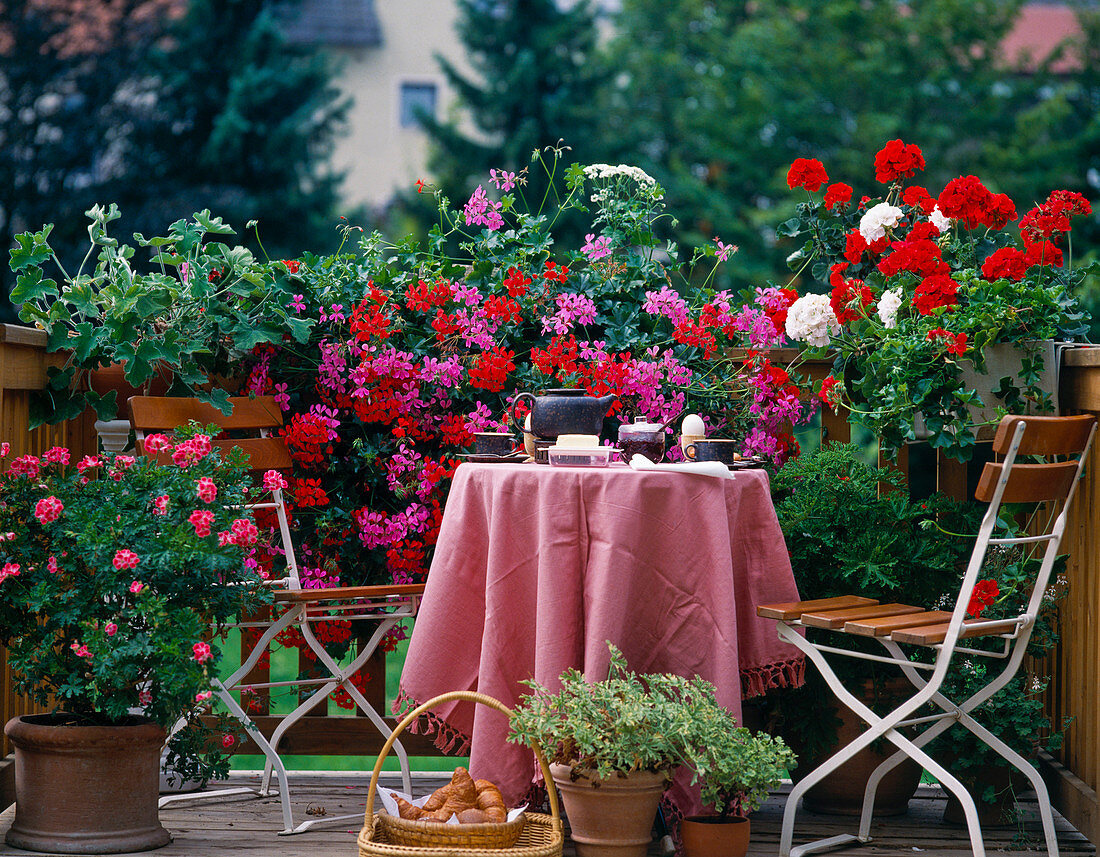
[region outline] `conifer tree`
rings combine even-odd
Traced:
[[[444,57],[437,58],[447,78],[456,91],[472,130],[468,132],[462,120],[443,122],[425,116],[425,128],[434,140],[433,170],[440,184],[458,194],[469,177],[483,175],[492,167],[518,171],[531,164],[533,151],[562,142],[573,150],[568,160],[590,161],[599,158],[597,91],[605,78],[596,61],[597,35],[595,12],[589,0],[582,0],[566,9],[553,0],[458,0],[458,31],[474,74],[468,77]],[[541,176],[533,175],[529,198],[539,185]]]

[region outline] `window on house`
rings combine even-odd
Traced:
[[[423,114],[434,117],[436,112],[437,92],[437,87],[436,83],[414,82],[402,82],[400,90],[400,125],[404,128],[420,127],[420,115]]]

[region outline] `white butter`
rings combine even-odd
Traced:
[[[558,436],[556,440],[556,446],[560,448],[574,448],[587,449],[598,448],[600,444],[598,436],[594,435],[576,434],[564,434]]]

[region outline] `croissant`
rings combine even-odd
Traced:
[[[480,809],[473,808],[465,810],[457,814],[459,823],[463,824],[484,823],[490,821],[486,812]]]
[[[397,803],[400,817],[404,819],[413,820],[421,819],[425,815],[425,811],[421,808],[400,797],[395,794],[391,793],[391,797],[395,798]]]
[[[478,792],[475,782],[465,767],[459,767],[454,770],[451,783],[452,791],[452,797],[456,799],[456,803],[462,803],[468,808],[476,808],[478,800]]]
[[[501,793],[495,784],[487,780],[481,779],[474,782],[477,792],[477,807],[486,813],[487,820],[491,822],[505,822],[507,818],[507,810]]]
[[[451,784],[447,784],[434,792],[423,805],[423,809],[427,812],[434,812],[440,810],[451,795],[453,790]]]

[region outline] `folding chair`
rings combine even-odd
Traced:
[[[225,789],[209,792],[211,797],[235,793],[271,794],[271,775],[275,774],[285,826],[280,835],[303,832],[313,825],[362,816],[326,816],[294,825],[286,768],[278,753],[279,743],[288,730],[338,688],[342,688],[387,740],[392,730],[351,680],[375,651],[383,636],[400,621],[414,616],[424,589],[423,584],[306,589],[301,584],[283,493],[275,489],[271,501],[252,504],[249,509],[272,509],[276,515],[286,562],[285,577],[267,581],[274,587],[275,609],[269,618],[241,620],[235,627],[264,629],[236,671],[224,681],[216,681],[213,688],[218,698],[248,730],[267,760],[259,789]],[[248,457],[252,473],[289,469],[292,463],[283,439],[270,433],[283,424],[282,412],[272,397],[232,398],[233,412],[228,416],[198,399],[133,396],[130,401],[139,449],[143,454],[145,433],[168,432],[193,420],[202,425],[216,424],[228,433],[258,433],[259,437],[215,438],[212,445],[225,450],[238,446]],[[288,681],[252,681],[247,678],[277,635],[289,628],[296,628],[326,676]],[[311,693],[301,694],[295,710],[284,716],[267,739],[231,691],[251,691],[288,686],[316,686]],[[313,632],[315,624],[333,621],[377,624],[373,632],[346,667],[338,664]],[[412,791],[407,753],[398,741],[394,745],[406,794]],[[182,793],[161,798],[161,805],[197,796]]]
[[[1007,416],[998,426],[992,449],[1004,461],[985,464],[975,495],[977,500],[988,503],[954,608],[950,613],[853,596],[757,606],[758,616],[777,619],[780,638],[801,648],[815,664],[838,699],[869,724],[867,731],[833,755],[793,787],[786,804],[780,842],[780,857],[793,857],[871,841],[870,831],[876,790],[884,775],[908,756],[917,761],[961,801],[975,857],[984,857],[985,851],[975,802],[961,782],[921,748],[954,724],[962,725],[1026,776],[1037,796],[1048,854],[1057,857],[1058,849],[1049,797],[1041,776],[1030,763],[974,719],[971,713],[1009,683],[1022,663],[1065,529],[1067,511],[1082,473],[1096,427],[1094,416],[1045,417]],[[791,849],[798,802],[809,789],[868,745],[883,737],[899,749],[873,772],[866,787],[858,834],[833,836]],[[1041,559],[1024,612],[1012,617],[982,620],[966,618],[972,595],[990,546],[1042,546]],[[917,691],[885,716],[878,716],[840,682],[825,654],[862,658],[898,666]],[[957,655],[1004,660],[1002,671],[989,670],[990,683],[959,704],[947,699],[940,690]],[[1004,503],[1046,504],[1037,535],[993,538],[998,515]],[[859,652],[807,640],[800,629],[810,627],[875,639],[887,650],[885,655]],[[911,660],[902,645],[924,647],[936,651],[931,664]],[[959,643],[981,637],[1004,641],[993,650],[974,649]],[[913,716],[929,702],[941,710],[931,716]],[[904,727],[925,727],[912,739],[900,731]]]

